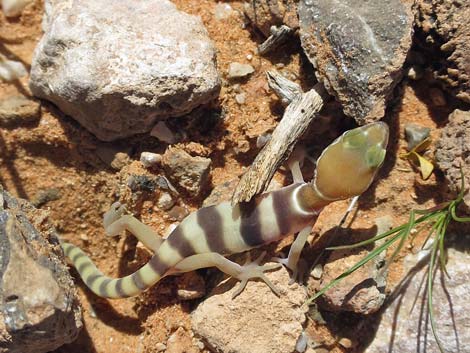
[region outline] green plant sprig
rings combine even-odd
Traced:
[[[461,187],[459,193],[455,199],[426,210],[411,210],[409,216],[408,222],[367,240],[349,245],[330,247],[326,250],[336,250],[351,249],[365,246],[386,238],[385,242],[376,248],[346,271],[341,274],[308,299],[305,303],[308,305],[321,296],[327,291],[336,285],[343,279],[348,276],[385,251],[397,241],[399,242],[397,247],[384,268],[388,268],[405,244],[406,240],[410,238],[411,230],[416,228],[416,226],[422,224],[424,229],[427,225],[430,230],[423,244],[423,248],[428,242],[430,238],[433,238],[430,255],[427,274],[427,299],[428,313],[432,332],[441,353],[445,352],[437,333],[436,324],[434,319],[433,304],[433,287],[435,274],[434,269],[438,262],[442,271],[447,275],[446,266],[445,238],[448,225],[453,221],[462,223],[466,222],[470,222],[470,217],[461,217],[456,214],[456,209],[463,200],[465,192],[464,174],[461,167]],[[417,215],[422,215],[416,219]]]

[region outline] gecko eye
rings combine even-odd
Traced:
[[[367,150],[365,158],[366,159],[366,163],[369,168],[376,168],[380,166],[383,162],[385,158],[386,150],[379,145],[373,145]]]
[[[362,148],[367,144],[367,137],[365,133],[360,129],[355,129],[349,131],[345,133],[343,137],[343,141],[345,148],[351,149],[355,149]]]

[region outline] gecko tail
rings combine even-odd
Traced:
[[[78,272],[83,281],[89,289],[99,296],[112,299],[132,297],[139,294],[152,286],[162,278],[170,267],[161,263],[155,254],[147,264],[135,272],[127,276],[120,278],[111,278],[105,275],[96,267],[92,261],[81,249],[74,245],[69,243],[61,243],[61,246],[66,256]]]

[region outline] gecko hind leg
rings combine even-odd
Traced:
[[[107,236],[116,236],[127,230],[139,239],[146,247],[154,252],[157,251],[163,241],[159,234],[155,232],[152,228],[146,225],[133,216],[128,214],[125,206],[116,201],[111,207],[103,216],[103,223]]]
[[[303,162],[305,158],[306,154],[305,150],[303,147],[297,146],[292,153],[289,158],[287,162],[288,168],[290,169],[294,183],[299,183],[304,182],[304,179],[301,170],[300,166]]]
[[[218,253],[213,252],[211,253],[197,254],[184,259],[175,265],[174,270],[178,272],[186,272],[208,267],[217,267],[218,269],[234,278],[238,279],[241,283],[235,291],[232,296],[233,299],[241,293],[250,279],[258,278],[264,281],[276,295],[279,295],[279,291],[265,275],[264,272],[276,269],[280,267],[280,264],[259,265],[267,252],[263,252],[255,261],[251,262],[249,254],[247,260],[244,265],[240,265],[226,258]]]

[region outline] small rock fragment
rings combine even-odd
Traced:
[[[189,211],[184,207],[176,205],[177,206],[172,207],[170,211],[168,212],[168,216],[174,220],[179,221],[181,222],[189,213]]]
[[[206,292],[205,287],[205,282],[203,278],[196,272],[192,271],[192,272],[185,273],[177,277],[176,281],[177,289],[177,295],[179,299],[184,300],[190,300],[200,298],[204,296]]]
[[[141,154],[140,161],[143,165],[146,168],[150,168],[155,167],[161,164],[162,158],[160,154],[148,152],[142,152]]]
[[[167,342],[166,347],[166,353],[199,353],[199,349],[192,344],[192,340],[189,333],[182,327],[180,327],[170,336]]]
[[[82,326],[80,306],[73,281],[69,274],[56,232],[49,223],[45,212],[34,208],[24,200],[14,198],[0,187],[0,351],[16,353],[39,353],[52,351],[64,344],[75,340]]]
[[[282,353],[294,351],[299,337],[302,333],[307,307],[303,305],[306,299],[306,290],[298,284],[289,285],[290,278],[288,272],[282,268],[276,271],[266,273],[267,276],[280,291],[280,297],[276,296],[264,282],[249,281],[245,289],[236,298],[232,299],[233,294],[239,285],[233,280],[226,281],[214,289],[208,298],[201,303],[191,314],[193,331],[212,347],[215,351],[245,353]]]
[[[222,20],[229,18],[233,13],[234,12],[230,4],[222,2],[220,2],[215,5],[214,12],[215,19],[219,21]]]
[[[311,275],[314,279],[318,279],[317,280],[321,278],[323,271],[323,266],[320,264],[316,264],[311,273]]]
[[[108,141],[150,131],[157,121],[186,114],[195,108],[214,99],[220,90],[220,80],[216,66],[215,49],[200,18],[180,12],[173,3],[167,0],[128,1],[88,0],[74,1],[58,0],[45,0],[46,13],[44,21],[45,33],[36,49],[31,68],[30,88],[35,96],[51,101],[65,113],[75,119],[101,140]]]
[[[246,77],[250,75],[255,71],[253,67],[249,64],[243,64],[235,62],[231,62],[229,66],[228,73],[228,78],[231,79],[242,78]]]
[[[23,96],[11,96],[6,98],[5,98],[0,101],[0,126],[13,126],[17,125],[33,123],[38,121],[40,117],[40,104],[33,100],[28,99]]]
[[[408,144],[407,147],[408,151],[411,151],[412,149],[423,141],[430,136],[430,128],[424,127],[413,123],[409,123],[405,125],[405,138]]]
[[[435,158],[437,165],[443,172],[448,182],[450,190],[454,198],[461,189],[461,166],[465,181],[465,185],[467,189],[470,185],[470,112],[456,109],[449,117],[449,122],[444,128],[440,137],[436,144],[436,149]],[[466,192],[464,197],[465,211],[470,213],[470,193]]]
[[[165,347],[167,346],[163,343],[160,342],[155,345],[155,348],[157,352],[161,352],[165,351],[167,347]]]
[[[409,78],[415,81],[417,81],[424,77],[424,71],[422,67],[420,66],[414,65],[408,69],[407,76]]]
[[[160,183],[164,185],[160,185],[159,184],[160,176],[154,177],[146,175],[130,175],[127,181],[127,185],[133,193],[140,192],[147,192],[152,193],[159,187],[165,186],[160,180]]]
[[[2,0],[2,8],[3,12],[6,17],[16,17],[20,15],[25,7],[30,3],[33,1],[31,0]]]
[[[123,151],[118,147],[110,145],[101,145],[96,149],[96,153],[99,158],[107,165],[115,170],[120,170],[131,162],[131,159],[128,153]]]
[[[181,149],[174,147],[169,147],[163,156],[162,164],[169,179],[176,185],[183,189],[192,196],[195,197],[200,196],[207,188],[209,184],[209,174],[211,163],[210,159],[202,157],[193,157]]]
[[[381,320],[373,341],[365,351],[367,353],[386,353],[418,352],[439,353],[440,351],[433,336],[429,322],[426,295],[422,285],[425,281],[428,266],[422,266],[415,271],[408,273],[400,283],[404,285],[396,290],[381,314]],[[467,351],[466,347],[470,347],[470,331],[468,327],[470,320],[470,312],[467,307],[470,300],[470,284],[468,270],[470,266],[470,254],[450,248],[447,251],[447,259],[446,268],[448,276],[436,271],[436,277],[434,281],[433,296],[434,319],[436,323],[437,333],[446,352],[459,352]],[[441,283],[445,283],[444,288]]]
[[[237,178],[216,185],[211,192],[209,196],[205,199],[203,203],[203,207],[206,207],[219,204],[225,201],[229,201],[231,199],[233,192],[239,181],[239,179]]]
[[[60,199],[61,195],[60,190],[56,188],[48,188],[50,189],[39,190],[36,194],[31,201],[32,205],[38,208],[50,201],[52,201]]]
[[[170,144],[177,142],[177,140],[175,134],[170,130],[165,122],[161,121],[160,120],[153,128],[150,133],[151,136],[155,137],[161,141]]]
[[[299,15],[301,43],[306,55],[315,67],[318,80],[323,83],[328,92],[336,97],[342,105],[345,114],[355,119],[359,125],[378,120],[384,116],[386,105],[403,73],[403,65],[411,45],[414,16],[411,10],[411,2],[403,0],[375,0],[360,2],[353,0],[340,0],[336,1],[324,0],[313,1],[309,0],[300,0],[298,11]]]
[[[246,100],[246,94],[244,93],[240,93],[235,95],[235,101],[240,105],[241,105],[245,104]]]
[[[168,210],[172,208],[176,202],[170,194],[166,192],[162,192],[159,198],[158,197],[157,205],[160,209],[164,210]]]
[[[299,27],[297,12],[297,0],[250,0],[249,2],[245,2],[244,7],[244,11],[246,15],[256,28],[258,28],[266,37],[270,36],[270,30],[272,26],[278,26],[285,25],[294,30]]]
[[[27,75],[27,71],[24,65],[20,62],[9,60],[0,55],[0,79],[6,82],[8,82],[16,80]]]

